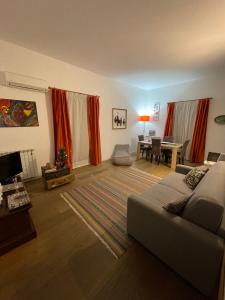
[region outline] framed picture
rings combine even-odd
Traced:
[[[39,126],[36,104],[36,103],[32,101],[27,101],[8,99],[0,99],[0,127],[30,127]]]
[[[154,122],[155,121],[159,121],[160,106],[160,103],[155,103],[154,106],[153,112],[154,110],[153,117]]]
[[[112,129],[126,129],[127,127],[127,109],[112,108]]]

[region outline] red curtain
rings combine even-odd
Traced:
[[[190,153],[190,161],[196,163],[204,161],[205,148],[206,136],[207,127],[208,115],[210,100],[208,99],[202,99],[198,101],[198,105],[196,119],[195,125],[192,142]]]
[[[87,101],[88,120],[89,138],[89,156],[90,162],[92,165],[96,165],[100,164],[102,160],[101,157],[101,145],[100,138],[99,117],[99,97],[97,96],[88,96]]]
[[[51,88],[52,103],[53,115],[54,133],[55,147],[55,159],[57,159],[57,154],[60,148],[65,148],[68,157],[66,162],[69,167],[72,168],[72,142],[70,126],[68,111],[66,97],[66,91],[58,89],[53,88],[52,90]]]
[[[167,136],[172,136],[173,134],[173,129],[174,117],[174,113],[175,103],[173,102],[167,104],[167,118],[165,127],[164,132],[164,137]]]

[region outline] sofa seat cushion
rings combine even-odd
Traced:
[[[132,165],[132,161],[133,162],[131,158],[129,157],[113,157],[112,159],[112,163],[116,165],[124,166],[128,166]]]
[[[122,157],[120,158],[126,157],[130,157],[130,155],[127,151],[119,150],[114,154],[113,155],[112,157],[115,158],[119,158]]]
[[[174,201],[176,201],[183,197],[184,195],[178,191],[168,186],[160,184],[156,184],[152,186],[147,190],[143,193],[142,192],[141,197],[152,202],[150,203],[152,204],[162,208],[165,205]]]
[[[169,187],[185,195],[190,195],[194,192],[185,184],[184,179],[185,175],[177,173],[173,172],[175,173],[172,173],[163,179],[160,183],[160,185],[164,185]]]
[[[193,194],[184,209],[182,216],[186,219],[212,232],[217,233],[217,231],[220,231],[221,222],[223,218],[225,197],[225,162],[219,162],[209,169],[209,170],[195,189]]]

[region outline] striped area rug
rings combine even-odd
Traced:
[[[150,186],[158,182],[161,178],[152,175],[134,168],[126,168],[118,167],[114,172],[110,172],[104,175],[101,175],[91,183],[81,186],[60,194],[61,196],[73,210],[102,242],[113,255],[118,258],[124,253],[131,243],[131,239],[128,237],[126,228],[127,222],[127,200],[129,195],[134,194],[139,194],[146,190]]]

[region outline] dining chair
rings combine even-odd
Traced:
[[[141,144],[140,147],[140,151],[143,158],[144,153],[146,153],[146,160],[147,158],[147,153],[151,148],[152,147],[147,145]],[[138,135],[138,141],[144,141],[144,135]]]
[[[220,156],[219,156],[217,161],[225,161],[225,153],[220,153]]]
[[[155,157],[155,161],[157,161],[159,165],[161,157],[161,139],[159,138],[152,138],[152,146],[150,156],[151,154],[151,162],[153,161],[153,157]]]
[[[165,136],[163,139],[164,142],[168,142],[173,143],[174,141],[174,137],[172,136]]]
[[[168,149],[163,149],[162,152],[164,156],[165,163],[168,163],[170,159],[172,156],[172,150]],[[166,142],[173,143],[174,141],[174,137],[172,136],[164,136],[163,141]]]
[[[138,140],[140,141],[144,141],[144,135],[138,135]]]
[[[217,162],[220,156],[220,153],[214,152],[208,152],[207,159],[207,161]]]
[[[179,162],[180,165],[180,163],[184,164],[185,159],[188,145],[189,145],[190,140],[186,140],[183,144],[181,151],[180,150],[177,154],[177,158]]]

